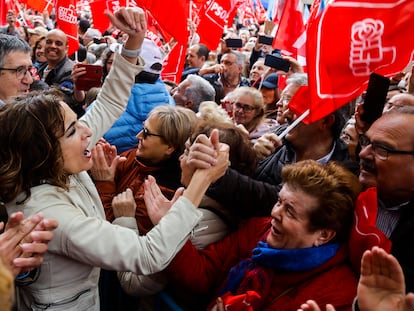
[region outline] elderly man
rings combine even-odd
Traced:
[[[215,91],[208,81],[199,76],[195,75],[189,75],[186,79],[179,84],[177,88],[172,91],[174,102],[175,100],[176,105],[182,106],[190,109],[197,113],[201,102],[206,101],[214,101],[215,97]]]
[[[406,284],[406,291],[414,292],[414,250],[407,244],[414,235],[414,113],[414,107],[405,105],[390,110],[373,123],[366,133],[360,136],[360,142],[362,149],[359,155],[360,159],[360,180],[363,185],[368,186],[376,185],[378,202],[375,212],[376,228],[392,242],[391,252],[397,259],[401,265],[405,276]]]
[[[0,34],[0,105],[11,97],[16,96],[29,90],[30,86],[33,82],[33,79],[31,75],[32,63],[30,54],[31,52],[30,46],[23,40],[17,37],[8,35]]]
[[[221,58],[220,63],[207,68],[200,69],[199,74],[211,83],[215,89],[216,93],[216,101],[219,105],[221,100],[226,95],[240,86],[249,86],[250,84],[248,78],[242,77],[242,73],[245,65],[245,55],[237,51],[229,50],[223,54]]]

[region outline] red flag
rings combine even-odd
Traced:
[[[309,69],[310,115],[305,122],[313,122],[331,113],[359,95],[366,87],[371,73],[375,72],[384,76],[392,76],[404,69],[413,57],[413,45],[407,43],[412,41],[412,32],[411,28],[414,17],[414,7],[411,0],[400,0],[392,2],[385,0],[345,1],[341,0],[333,2],[310,23],[307,33],[307,64]],[[305,101],[297,93],[291,103],[294,107],[297,101]]]
[[[77,16],[75,0],[57,0],[56,5],[56,11],[57,27],[61,30],[67,35],[68,39],[68,55],[72,55],[76,51],[78,50],[79,46],[77,26]]]
[[[163,30],[155,19],[154,19],[149,11],[146,11],[147,27],[146,37],[147,37],[153,41],[160,47],[162,46],[162,42],[159,36],[163,38],[165,42],[169,42],[172,38],[168,33]]]
[[[93,27],[97,29],[103,34],[109,27],[110,23],[109,19],[103,14],[107,9],[111,12],[115,12],[117,10],[121,7],[126,6],[126,0],[95,0],[89,3],[91,11],[92,17]]]
[[[286,1],[278,26],[274,41],[273,42],[273,47],[278,49],[285,50],[296,55],[298,47],[294,45],[297,41],[305,31],[302,14],[300,10],[300,0],[290,0]]]
[[[186,56],[187,47],[187,43],[182,44],[177,42],[164,60],[163,67],[161,74],[162,80],[169,80],[173,81],[178,84],[180,82]]]
[[[235,14],[238,7],[244,1],[240,0],[233,1],[231,0],[212,0],[206,2],[200,12],[200,22],[197,28],[197,32],[200,37],[200,41],[205,44],[206,44],[209,49],[214,50],[216,49],[224,30],[224,26],[231,22]]]
[[[266,15],[267,13],[261,1],[262,0],[255,0],[256,5],[255,8],[255,12],[256,18],[259,23],[263,23],[266,19]]]
[[[183,44],[187,44],[188,38],[188,34],[187,21],[189,17],[189,0],[171,0],[167,1],[141,0],[136,0],[135,2],[139,7],[144,8],[151,12],[152,15],[156,20],[162,28],[175,38],[175,40]]]
[[[53,8],[54,4],[54,0],[27,0],[27,5],[32,8],[39,12],[44,12],[42,11],[47,10],[49,13],[50,14]]]

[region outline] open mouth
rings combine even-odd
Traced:
[[[84,156],[86,157],[90,157],[91,155],[91,151],[89,149],[85,149],[84,152]]]

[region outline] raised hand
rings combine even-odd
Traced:
[[[53,237],[53,231],[58,225],[56,221],[51,219],[44,220],[42,214],[35,214],[25,219],[23,213],[19,212],[9,216],[9,219],[4,233],[0,235],[0,255],[6,265],[7,264],[15,277],[21,272],[30,270],[40,265],[43,261],[43,256],[47,249],[47,244]],[[4,227],[2,223],[0,227]]]
[[[162,217],[166,214],[177,199],[183,194],[184,188],[180,188],[176,191],[172,200],[168,200],[162,193],[159,187],[156,183],[155,177],[149,175],[147,179],[144,184],[145,193],[144,194],[144,198],[145,204],[147,208],[148,215],[154,225],[158,224]]]
[[[143,40],[146,32],[147,26],[145,17],[145,13],[142,9],[138,7],[128,8],[123,7],[112,14],[109,10],[105,11],[105,13],[108,17],[113,25],[130,36],[139,37],[137,38],[142,38],[141,43]]]
[[[128,188],[123,192],[115,196],[112,201],[112,207],[115,218],[122,217],[135,217],[136,205],[136,204],[132,190]]]
[[[306,303],[302,304],[300,309],[296,310],[299,311],[321,311],[321,310],[316,302],[312,300],[308,300]],[[335,311],[335,309],[331,304],[327,304],[326,307],[326,311]]]
[[[402,269],[395,257],[387,253],[382,249],[378,247],[373,247],[373,249],[365,252],[362,258],[361,267],[361,274],[358,286],[358,306],[361,311],[372,311],[376,310],[387,311],[414,311],[414,296],[412,293],[405,295],[405,282]]]
[[[118,155],[115,147],[106,142],[100,142],[92,149],[91,153],[93,161],[93,166],[90,171],[92,176],[94,180],[99,181],[114,181],[117,165],[127,159]]]
[[[281,140],[278,138],[276,134],[272,133],[267,133],[260,137],[254,145],[253,148],[255,150],[256,154],[259,159],[263,159],[267,157],[274,152],[277,148],[281,146],[282,144]]]

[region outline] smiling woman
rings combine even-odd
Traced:
[[[170,280],[174,287],[188,291],[188,295],[203,293],[207,298],[217,294],[217,284],[222,284],[220,295],[228,309],[243,310],[241,304],[236,303],[248,298],[253,310],[297,310],[307,299],[315,299],[321,306],[331,302],[338,310],[350,310],[356,291],[357,281],[348,259],[347,244],[350,229],[352,224],[353,206],[361,188],[356,176],[339,165],[331,162],[325,165],[309,160],[285,166],[282,173],[283,183],[279,201],[275,204],[270,217],[250,218],[241,225],[236,232],[215,243],[211,244],[204,250],[198,250],[188,241],[167,269]],[[224,310],[223,303],[214,301],[208,310]],[[187,272],[190,265],[191,273]]]
[[[113,14],[107,14],[114,26],[128,33],[128,39],[123,48],[130,53],[116,54],[112,68],[92,109],[79,120],[59,96],[51,92],[23,95],[15,98],[12,103],[0,107],[0,123],[2,128],[0,132],[0,197],[6,204],[7,212],[24,211],[26,215],[42,212],[45,217],[53,216],[59,223],[44,259],[37,281],[20,289],[17,300],[17,310],[100,310],[98,284],[100,268],[148,274],[162,270],[184,243],[201,216],[195,208],[201,199],[195,189],[206,189],[212,179],[205,178],[190,186],[165,217],[163,224],[155,227],[145,236],[138,236],[136,222],[121,212],[114,225],[106,221],[101,201],[87,170],[93,166],[89,151],[125,109],[135,77],[143,68],[143,61],[137,56],[146,32],[145,12],[139,8],[122,8]],[[216,179],[218,173],[225,173],[223,169],[218,172],[213,169],[206,173]],[[135,56],[131,58],[131,50]]]

